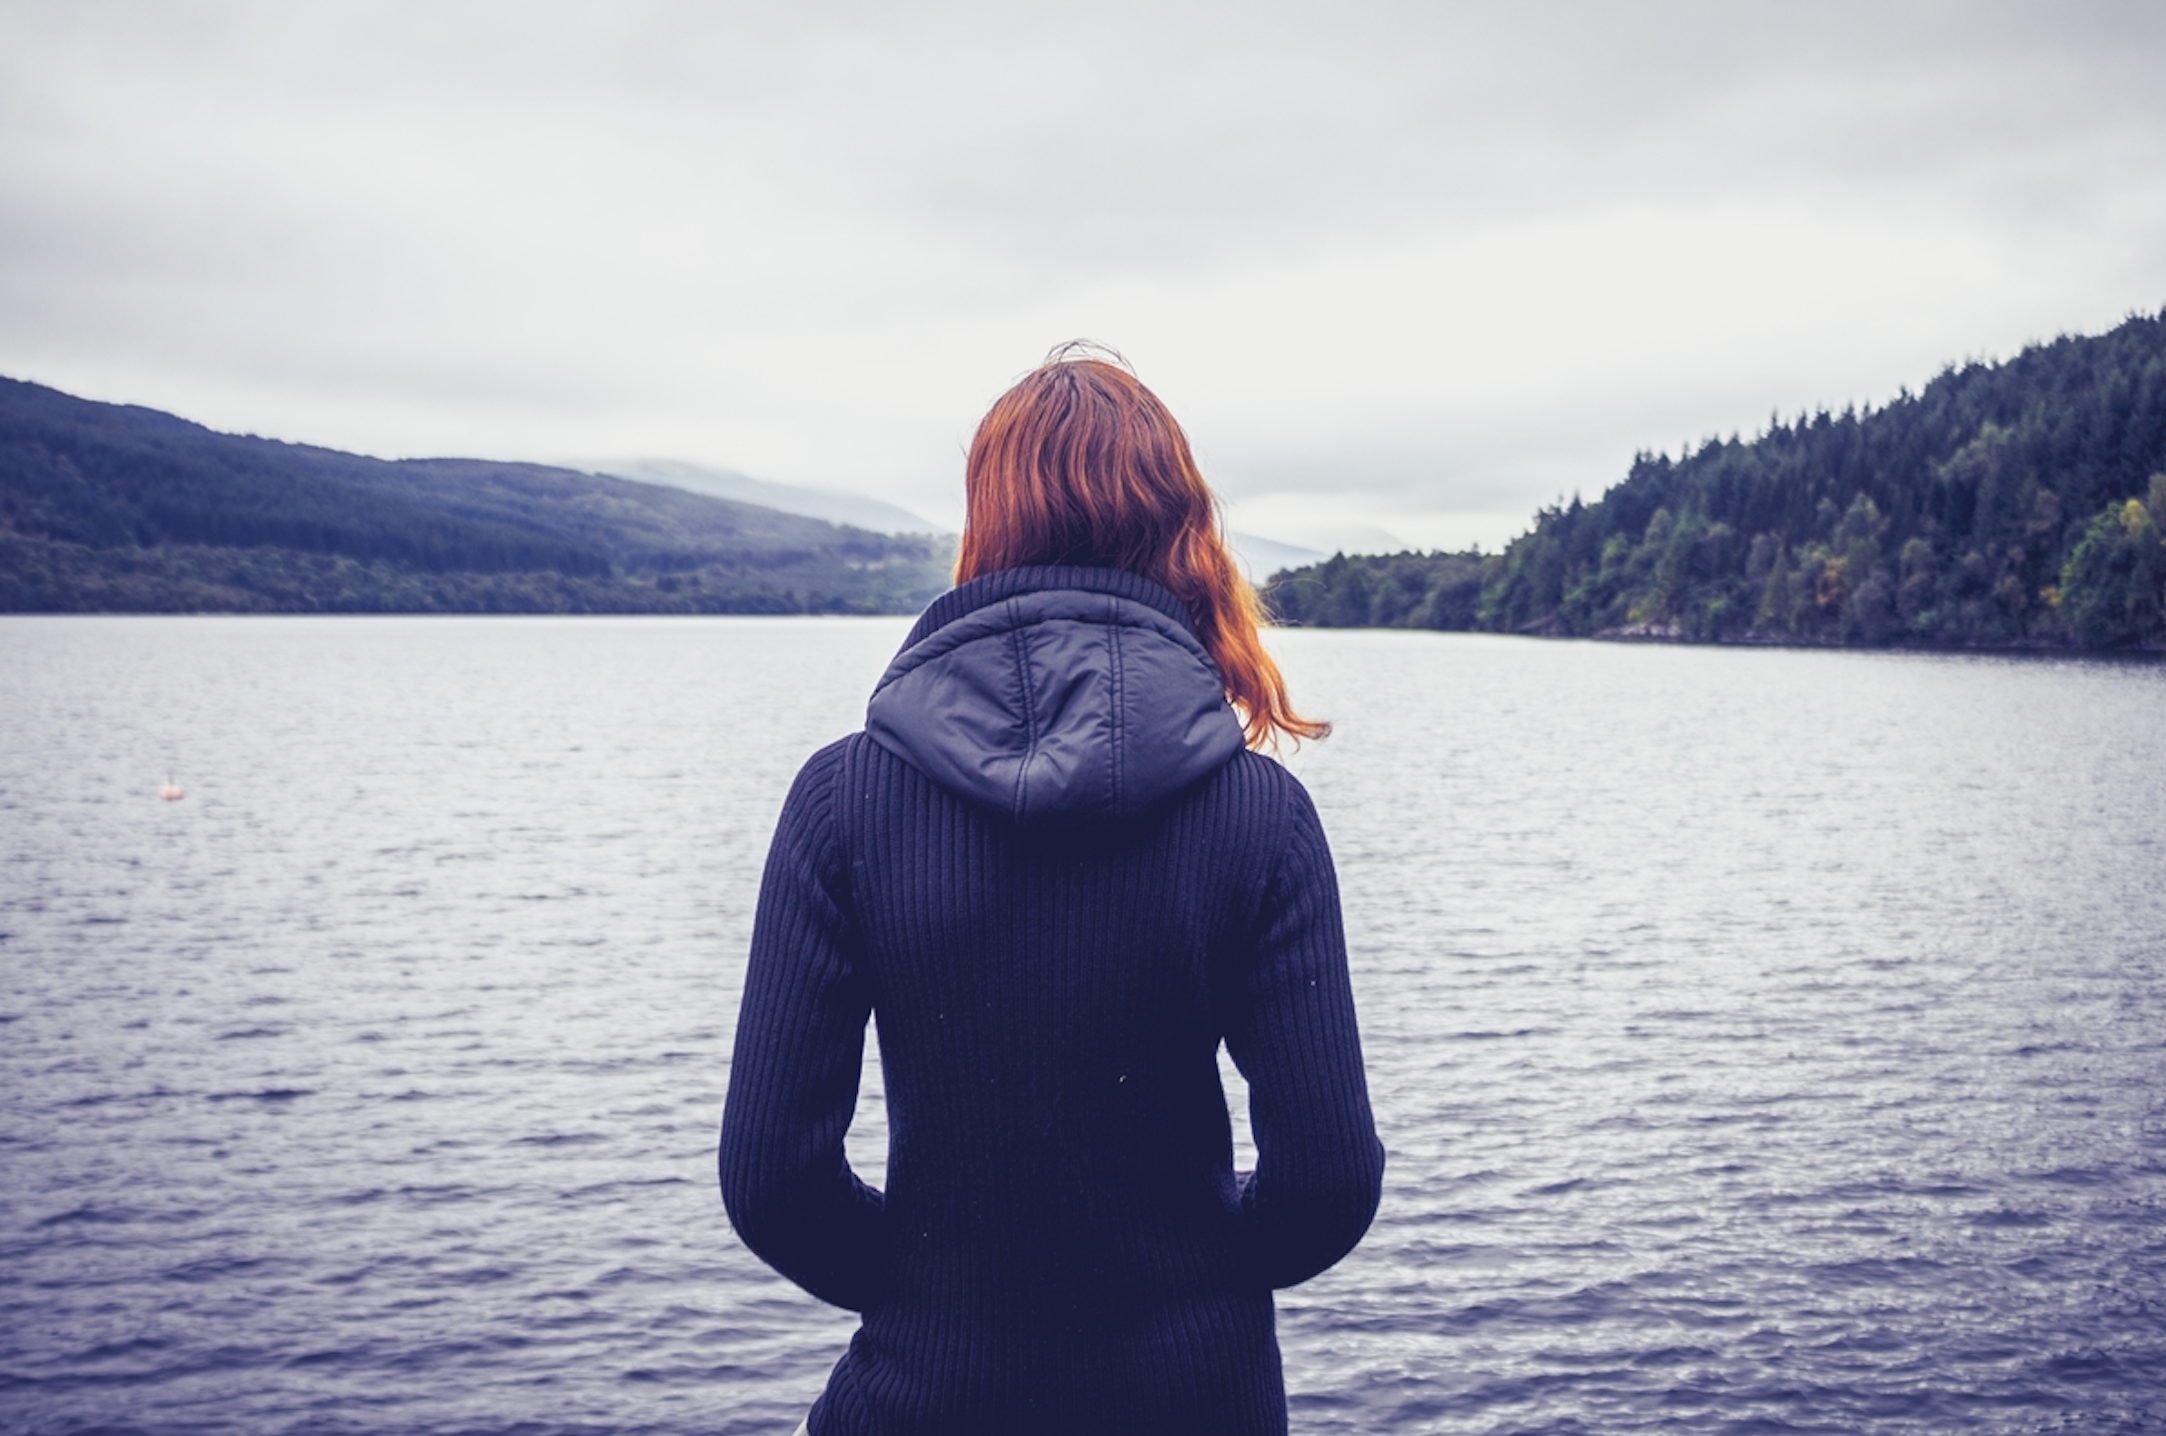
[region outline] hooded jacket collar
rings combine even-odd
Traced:
[[[1023,824],[1134,817],[1219,768],[1244,747],[1242,729],[1224,695],[1223,683],[1178,598],[1156,582],[1117,570],[1034,565],[985,575],[942,596],[922,616],[870,698],[866,728],[874,740],[956,795]]]
[[[1149,579],[1117,569],[1063,565],[1033,565],[1000,570],[978,577],[935,598],[913,627],[904,644],[903,653],[940,628],[976,610],[1021,594],[1056,589],[1109,594],[1152,607],[1194,636],[1193,622],[1183,603],[1169,589]]]

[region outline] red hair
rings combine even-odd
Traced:
[[[1281,735],[1313,740],[1328,735],[1330,724],[1301,717],[1289,705],[1283,677],[1259,638],[1262,611],[1253,589],[1238,570],[1223,541],[1218,501],[1200,473],[1182,429],[1159,399],[1122,366],[1081,356],[1068,344],[997,400],[976,429],[966,465],[966,523],[956,564],[956,582],[1023,565],[1065,564],[1118,569],[1156,581],[1180,598],[1242,719],[1249,747],[1275,747]]]

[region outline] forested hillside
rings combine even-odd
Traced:
[[[1715,440],[1679,458],[1646,454],[1598,501],[1549,508],[1499,556],[1474,553],[1345,557],[1273,577],[1266,601],[1284,621],[1325,626],[1409,626],[1551,634],[1670,637],[1698,640],[1954,646],[2166,645],[2166,310],[2094,337],[2065,337],[1998,364],[1966,363],[1880,409],[1811,414],[1748,441]]]
[[[942,539],[881,535],[666,487],[535,465],[449,459],[389,461],[217,432],[154,410],[84,401],[35,384],[0,379],[0,611],[544,612],[914,612],[946,586],[949,547]]]

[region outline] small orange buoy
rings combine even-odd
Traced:
[[[170,802],[182,799],[185,795],[185,789],[169,777],[159,789],[158,795],[162,800]]]

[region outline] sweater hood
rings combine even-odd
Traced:
[[[871,738],[953,794],[1023,824],[1135,817],[1223,766],[1245,747],[1242,727],[1226,699],[1222,681],[1178,597],[1150,580],[1115,570],[1036,565],[984,575],[940,597],[922,616],[870,697],[865,728]]]

